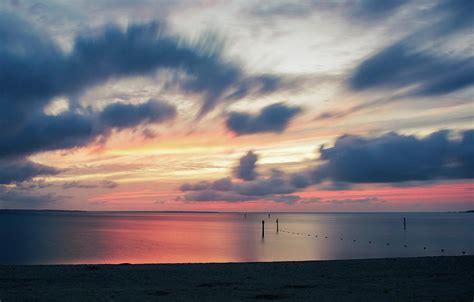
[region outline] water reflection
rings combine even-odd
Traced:
[[[165,263],[277,261],[422,256],[429,255],[461,255],[463,250],[467,254],[474,254],[474,215],[453,213],[421,213],[399,214],[395,213],[353,214],[291,214],[287,213],[273,214],[268,219],[268,214],[182,213],[154,213],[122,212],[110,213],[91,212],[0,212],[0,264],[98,263]],[[265,238],[261,234],[262,220],[265,220]],[[403,227],[403,217],[407,217],[407,231]],[[279,233],[275,220],[279,219]]]

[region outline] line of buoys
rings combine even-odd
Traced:
[[[291,232],[283,230],[280,231],[283,232],[290,234],[302,235],[306,235],[303,233],[299,233]],[[461,251],[462,255],[466,255],[466,251]],[[440,249],[441,253],[444,253],[445,251],[445,249]],[[408,247],[405,243],[403,246],[403,248],[407,248]],[[390,246],[390,243],[388,242],[387,241],[386,246]],[[423,250],[427,250],[427,247],[425,246],[424,245]],[[316,238],[318,238],[318,235],[316,234],[313,236]],[[374,242],[370,240],[368,243],[371,244]],[[311,234],[305,234],[309,237],[311,237]],[[340,237],[340,241],[344,240],[343,239],[343,237]],[[355,239],[353,239],[353,242],[357,242],[357,240]],[[327,239],[330,237],[326,236],[325,235],[325,239]]]

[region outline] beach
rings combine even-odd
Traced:
[[[472,301],[474,297],[474,256],[461,256],[445,257],[393,258],[380,259],[286,262],[190,264],[162,264],[72,265],[0,265],[0,298],[1,302],[18,301],[214,301],[262,300],[305,301]]]

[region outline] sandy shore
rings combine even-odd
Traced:
[[[331,301],[474,301],[474,255],[462,257],[437,257],[361,260],[226,264],[132,265],[67,265],[45,266],[0,266],[0,298],[1,302],[19,301],[213,301],[268,300]]]

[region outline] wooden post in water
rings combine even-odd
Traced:
[[[270,218],[270,214],[268,214],[268,218]]]
[[[279,222],[277,218],[276,220],[277,230],[277,234],[279,231]]]
[[[266,221],[262,220],[262,238],[264,238],[264,226],[265,222]]]
[[[404,230],[406,230],[406,219],[404,216],[403,220]]]

